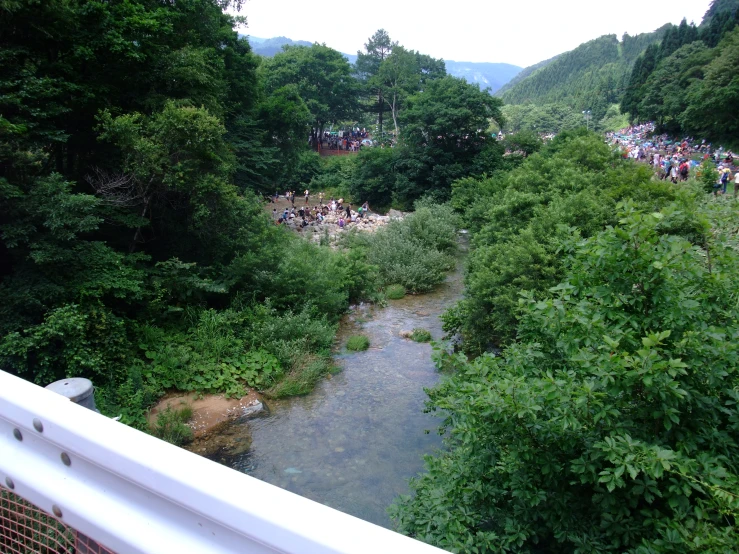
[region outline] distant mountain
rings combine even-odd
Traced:
[[[482,89],[489,88],[493,94],[522,71],[522,67],[504,63],[486,63],[460,62],[449,60],[445,61],[447,74],[463,78],[468,82],[473,84],[478,83]]]
[[[638,56],[651,44],[660,41],[669,24],[654,32],[631,36],[625,34],[620,42],[615,35],[605,35],[585,43],[575,49],[522,71],[526,76],[499,93],[507,104],[523,104],[530,103],[538,105],[560,103],[577,110],[592,110],[594,120],[603,117],[609,105],[618,102],[629,80],[632,68]]]
[[[281,52],[284,45],[297,46],[312,46],[311,42],[299,40],[295,41],[286,37],[276,37],[267,39],[249,36],[247,36],[252,47],[252,51],[260,56],[271,57],[280,52]]]

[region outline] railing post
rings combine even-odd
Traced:
[[[70,378],[54,382],[46,386],[45,388],[66,397],[76,404],[97,412],[94,397],[94,388],[92,382],[85,378]]]

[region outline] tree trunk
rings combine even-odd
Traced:
[[[378,128],[380,137],[382,137],[383,129],[383,123],[384,101],[383,94],[381,89],[378,94],[378,103],[379,107],[378,120]]]

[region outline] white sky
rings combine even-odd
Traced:
[[[406,47],[437,58],[459,61],[486,62],[505,62],[525,67],[572,49],[582,43],[605,34],[634,34],[652,31],[668,22],[678,24],[683,17],[699,24],[711,0],[624,0],[618,3],[611,0],[392,0],[246,0],[240,14],[247,17],[247,27],[239,32],[261,38],[284,36],[292,39],[323,43],[342,52],[355,54],[376,30],[384,28],[392,39]]]

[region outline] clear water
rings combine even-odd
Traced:
[[[462,265],[433,293],[391,301],[386,308],[358,307],[345,317],[339,332],[336,362],[344,371],[322,381],[309,396],[267,402],[268,412],[259,418],[235,423],[229,434],[251,434],[251,448],[246,454],[216,459],[238,470],[295,493],[382,526],[392,526],[385,510],[397,495],[408,493],[407,480],[423,470],[423,454],[430,453],[442,443],[437,431],[439,423],[438,416],[424,413],[425,388],[435,385],[441,377],[431,361],[431,346],[400,338],[400,331],[421,327],[429,330],[435,340],[443,337],[439,315],[462,295]],[[360,332],[367,335],[371,342],[370,350],[359,353],[348,353],[343,347],[347,337]]]

